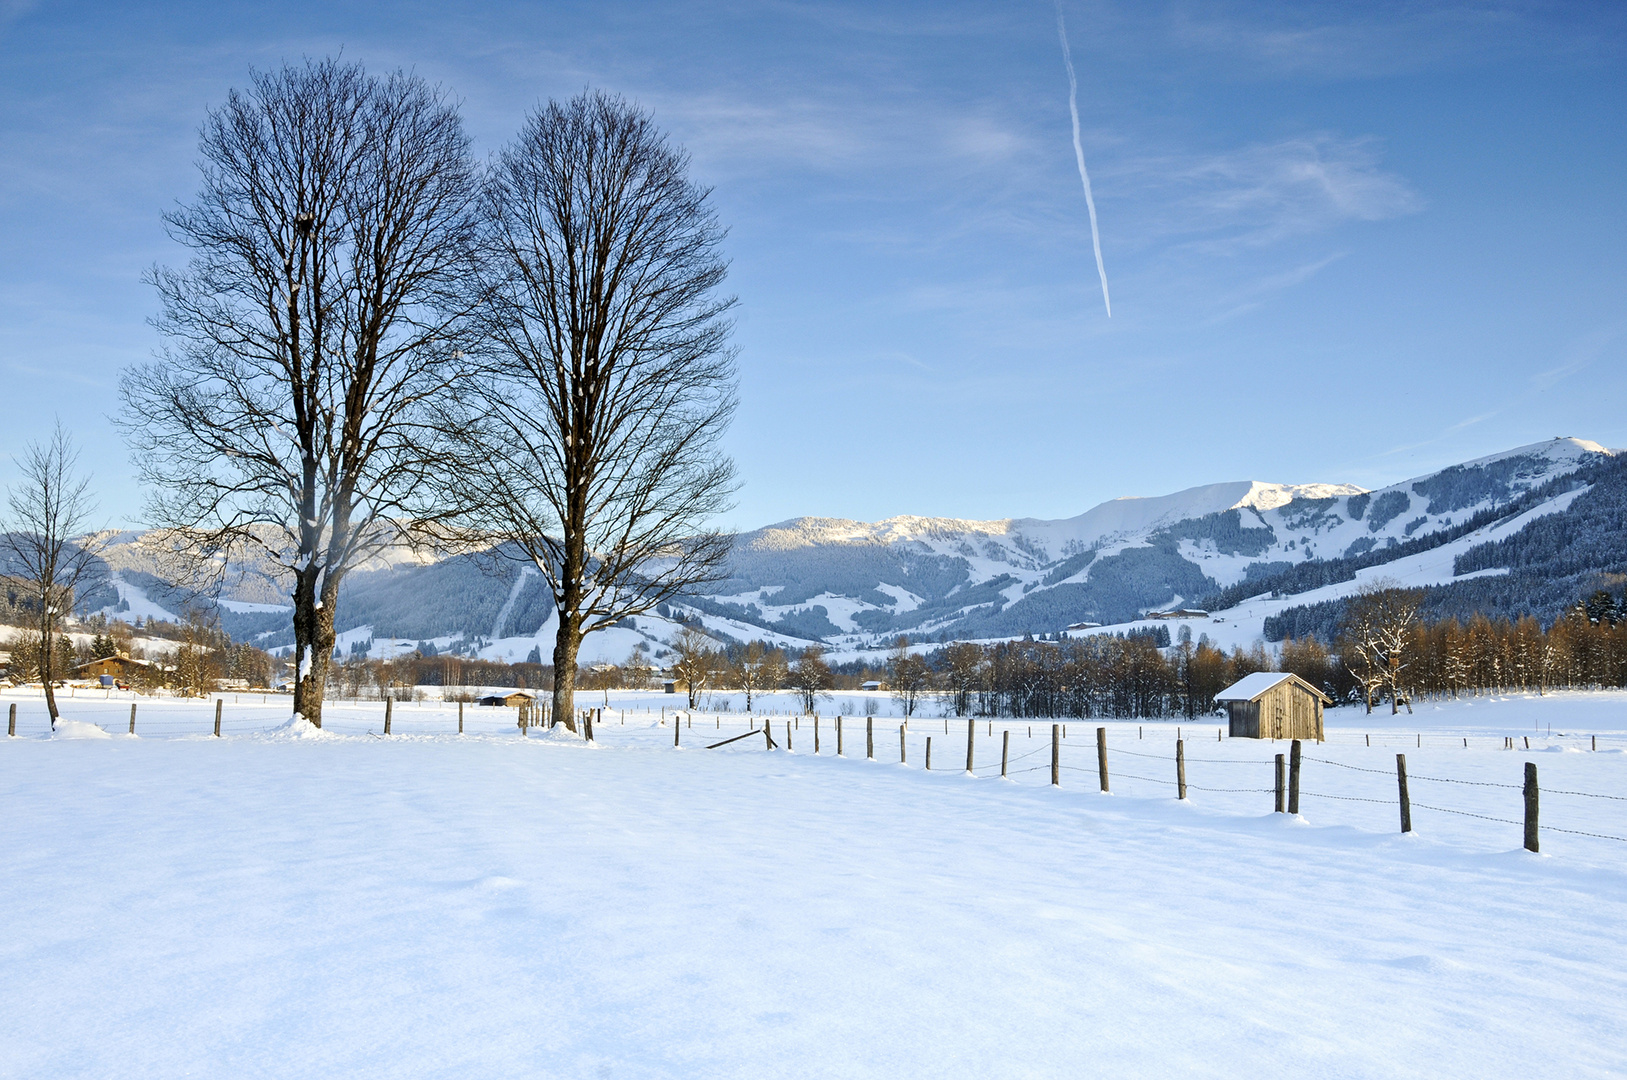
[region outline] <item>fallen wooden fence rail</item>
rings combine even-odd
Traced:
[[[704,749],[711,749],[720,747],[761,733],[760,729],[754,728],[745,733],[705,746]]]

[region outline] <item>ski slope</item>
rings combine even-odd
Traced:
[[[378,703],[335,706],[326,734],[278,731],[287,703],[226,700],[227,738],[206,736],[212,704],[143,701],[136,739],[121,734],[128,702],[71,698],[76,737],[46,738],[36,699],[18,696],[21,738],[0,741],[0,789],[7,794],[0,891],[9,930],[0,949],[8,1022],[0,1027],[3,1073],[31,1077],[768,1077],[1599,1077],[1619,1075],[1627,1053],[1627,891],[1620,844],[1561,835],[1539,856],[1519,850],[1519,829],[1418,811],[1419,832],[1399,837],[1386,808],[1308,798],[1302,818],[1269,813],[1269,795],[1194,791],[1188,804],[1127,774],[1165,775],[1175,724],[1110,724],[1115,794],[1096,793],[1088,724],[1071,729],[1062,789],[1029,772],[1008,781],[963,775],[964,726],[916,720],[903,767],[886,741],[872,763],[850,719],[846,759],[812,751],[807,722],[793,723],[794,751],[765,752],[757,739],[702,751],[705,728],[746,730],[739,713],[702,715],[673,748],[672,698],[617,694],[596,746],[563,736],[519,738],[509,710],[467,710],[471,735],[455,736],[455,710],[441,703],[397,706],[395,736],[380,739]],[[1537,759],[1549,786],[1624,792],[1627,696],[1608,694],[1468,701],[1394,720],[1335,711],[1330,743],[1308,750],[1308,789],[1377,797],[1389,781],[1322,760],[1382,768],[1403,747],[1416,774],[1506,780]],[[1254,788],[1276,746],[1247,740],[1202,743],[1211,728],[1186,730],[1194,785]],[[1627,825],[1614,803],[1569,810],[1557,794],[1544,807],[1611,832]],[[1503,812],[1518,793],[1463,785],[1455,805]],[[919,768],[927,735],[946,739],[949,768]],[[1534,733],[1532,753],[1499,749],[1508,730]],[[1002,732],[976,735],[983,774]],[[1604,735],[1599,753],[1580,752],[1589,731]]]

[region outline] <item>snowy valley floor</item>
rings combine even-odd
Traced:
[[[1048,725],[1010,722],[1014,782],[995,780],[1003,724],[977,727],[978,779],[965,777],[965,722],[913,721],[907,766],[898,765],[898,720],[876,720],[876,762],[864,761],[864,719],[846,721],[844,760],[826,718],[816,758],[809,721],[793,722],[794,752],[765,752],[758,737],[706,752],[704,743],[748,729],[739,714],[700,715],[672,749],[673,717],[611,710],[595,747],[562,736],[519,738],[509,710],[470,711],[466,737],[448,705],[398,706],[386,741],[377,704],[334,706],[325,737],[277,735],[287,704],[226,704],[226,739],[211,738],[212,704],[143,701],[137,738],[46,738],[37,697],[19,696],[19,738],[0,739],[1,1077],[1577,1077],[1622,1075],[1627,1055],[1627,843],[1545,831],[1541,856],[1519,850],[1519,808],[1518,782],[1527,759],[1542,771],[1545,824],[1627,837],[1627,801],[1560,795],[1563,790],[1627,796],[1627,694],[1573,694],[1424,705],[1413,718],[1333,713],[1329,743],[1308,747],[1302,817],[1270,814],[1271,756],[1286,745],[1216,739],[1214,721],[1183,727],[1194,787],[1189,804],[1172,799],[1174,723],[1108,724],[1114,795],[1095,792],[1094,723],[1070,721],[1062,789],[1048,787]],[[1484,817],[1415,809],[1416,835],[1395,834],[1394,753],[1408,754],[1414,801]],[[73,719],[122,732],[129,702],[65,700]],[[611,704],[643,710],[660,696],[620,695]],[[934,772],[921,770],[925,736],[934,736]]]

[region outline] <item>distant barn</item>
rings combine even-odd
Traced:
[[[532,704],[535,699],[534,695],[525,691],[513,691],[513,692],[493,694],[482,697],[477,701],[480,706],[497,706],[518,707]]]
[[[1324,705],[1332,704],[1332,699],[1310,683],[1292,673],[1260,672],[1249,675],[1217,694],[1214,701],[1226,706],[1229,715],[1230,735],[1235,738],[1260,738],[1324,740]]]

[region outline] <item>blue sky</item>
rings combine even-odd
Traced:
[[[1049,3],[109,4],[0,1],[0,383],[5,399],[0,460],[61,417],[83,445],[109,522],[139,521],[141,504],[122,445],[108,426],[119,369],[153,353],[147,266],[181,260],[158,215],[196,190],[195,136],[204,112],[257,66],[339,51],[376,69],[410,66],[456,93],[481,155],[500,147],[536,102],[594,85],[634,97],[689,151],[726,224],[738,313],[742,406],[728,441],[744,483],[726,524],[748,528],[794,516],[1071,516],[1104,499],[1235,479],[1383,483],[1526,442],[1569,434],[1627,447],[1627,15],[1611,4],[1064,3],[1114,314],[1105,317],[1073,150],[1054,8]]]

